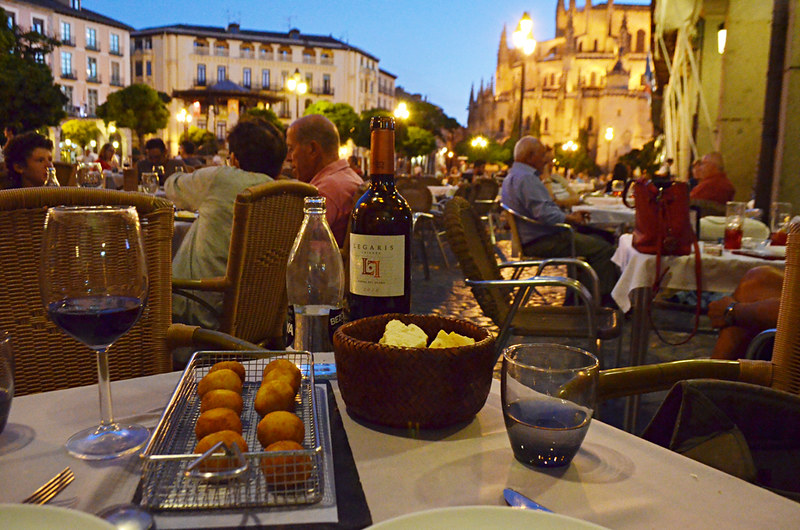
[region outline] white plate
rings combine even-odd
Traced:
[[[497,506],[466,506],[429,510],[405,515],[375,524],[369,528],[377,530],[409,530],[413,529],[440,530],[478,530],[523,528],[527,530],[550,529],[579,530],[604,528],[588,522],[557,514],[539,511]]]
[[[19,504],[0,504],[0,528],[13,529],[52,529],[79,528],[83,530],[115,530],[114,526],[104,520],[84,512],[53,506],[43,506]]]

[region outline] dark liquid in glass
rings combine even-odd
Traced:
[[[69,298],[49,304],[47,310],[51,320],[71,336],[92,348],[107,347],[128,331],[137,322],[142,310],[142,300],[136,297],[114,296],[90,296],[84,297]]]
[[[590,424],[591,412],[572,403],[566,402],[560,403],[556,399],[544,401],[540,400],[522,400],[511,403],[503,412],[507,431],[515,457],[523,463],[541,467],[555,467],[568,465],[580,447]]]

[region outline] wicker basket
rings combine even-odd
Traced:
[[[388,314],[357,320],[340,327],[334,335],[334,344],[338,383],[342,396],[350,413],[363,419],[385,426],[416,429],[444,427],[469,420],[483,407],[490,390],[493,366],[495,361],[494,338],[487,330],[466,321],[432,315]],[[431,341],[441,329],[474,338],[475,345],[441,349],[392,347],[378,343],[384,331],[386,323],[395,318],[406,324],[414,323],[425,331]]]

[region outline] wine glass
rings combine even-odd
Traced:
[[[154,166],[153,166],[151,171],[155,172],[158,176],[158,180],[159,184],[165,180],[166,176],[165,169],[163,165],[156,165]]]
[[[77,185],[80,187],[93,188],[105,188],[105,177],[103,173],[101,165],[98,163],[79,163],[76,178]]]
[[[143,191],[149,194],[154,195],[156,194],[159,188],[159,176],[157,172],[143,172],[141,176],[141,184]]]
[[[147,440],[150,432],[143,426],[118,424],[113,420],[107,353],[108,347],[129,330],[138,320],[144,307],[148,285],[146,266],[138,216],[135,207],[119,206],[93,206],[85,207],[62,206],[48,208],[44,227],[39,282],[42,301],[51,320],[64,331],[97,352],[101,422],[99,426],[89,428],[75,434],[65,443],[67,451],[78,458],[93,460],[114,458],[136,452]]]

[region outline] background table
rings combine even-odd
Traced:
[[[635,219],[635,210],[627,207],[623,204],[605,205],[599,204],[597,205],[583,204],[572,206],[572,212],[588,212],[590,215],[590,224],[614,225],[628,225],[633,226]]]
[[[487,403],[471,423],[445,430],[418,432],[370,428],[347,416],[340,394],[334,392],[374,522],[425,509],[465,505],[503,505],[502,488],[511,486],[538,500],[555,511],[613,528],[793,528],[800,519],[799,504],[594,420],[582,447],[570,467],[547,471],[524,467],[513,458],[503,424],[498,381],[494,381]],[[140,464],[136,456],[95,464],[68,457],[62,444],[76,429],[96,423],[96,386],[89,386],[14,399],[8,428],[0,437],[0,502],[18,502],[68,464],[74,471],[77,479],[57,499],[55,503],[93,513],[106,506],[131,500],[139,478]],[[177,372],[113,383],[114,407],[119,418],[154,426],[179,377]]]

